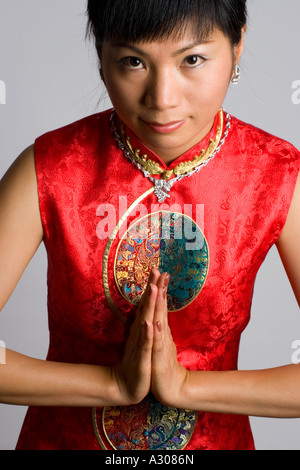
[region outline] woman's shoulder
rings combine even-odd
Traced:
[[[277,162],[281,161],[293,160],[300,163],[300,151],[290,142],[265,130],[250,123],[241,120],[234,116],[231,117],[232,126],[234,130],[233,134],[233,138],[241,148],[247,148],[253,156],[262,157],[266,158],[268,156],[271,161],[274,157]]]
[[[87,165],[93,165],[107,154],[107,150],[110,146],[112,137],[110,126],[110,122],[111,110],[107,110],[80,119],[69,124],[47,132],[35,139],[34,146],[35,159],[36,169],[38,174],[47,174],[50,172],[52,174],[62,168],[83,167]]]
[[[91,143],[94,139],[99,141],[99,136],[106,134],[110,127],[110,122],[111,110],[110,109],[87,116],[55,129],[48,131],[35,139],[35,146],[43,147],[44,146],[48,148],[54,146],[56,147],[60,145],[70,145],[76,141],[77,144],[87,145],[87,141]]]

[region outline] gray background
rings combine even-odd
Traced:
[[[85,0],[0,0],[0,79],[6,83],[6,105],[0,104],[0,175],[4,174],[7,168],[24,148],[31,144],[38,135],[110,106],[98,78],[97,61],[92,45],[85,41]],[[300,148],[299,119],[300,106],[292,103],[292,83],[300,78],[299,55],[299,28],[300,0],[249,0],[250,19],[242,65],[242,80],[239,86],[231,89],[226,100],[226,109],[231,113],[293,143],[296,147]],[[252,312],[252,321],[242,337],[239,367],[243,369],[265,368],[291,363],[292,342],[300,339],[300,321],[299,310],[275,248],[268,255],[257,279]],[[0,340],[5,341],[7,347],[38,358],[44,358],[47,352],[48,340],[46,301],[46,260],[44,248],[41,247],[23,277],[0,317]],[[257,449],[300,449],[300,420],[286,420],[251,418]],[[14,449],[26,408],[0,405],[0,450]]]

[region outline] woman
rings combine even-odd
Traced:
[[[299,152],[289,144],[227,114],[221,109],[230,81],[237,82],[246,26],[246,1],[240,0],[204,1],[170,1],[88,0],[90,28],[95,37],[102,75],[114,108],[42,136],[20,156],[1,182],[0,195],[1,310],[40,243],[45,242],[50,267],[48,271],[50,343],[47,361],[38,361],[7,350],[6,366],[0,369],[0,401],[6,403],[30,405],[17,448],[24,449],[254,449],[248,416],[300,417],[300,402],[297,391],[299,368],[293,365],[262,371],[236,371],[240,335],[248,322],[255,276],[270,247],[276,243],[300,304],[299,199]],[[20,214],[24,214],[22,240],[19,232]]]

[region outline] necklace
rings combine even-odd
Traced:
[[[125,124],[121,122],[119,135],[115,121],[115,111],[113,110],[111,116],[111,128],[115,139],[119,147],[123,152],[124,156],[130,160],[153,184],[155,188],[154,192],[159,202],[164,202],[167,197],[170,197],[169,193],[173,185],[185,177],[189,177],[208,164],[219,151],[225,141],[229,131],[231,123],[229,114],[227,112],[225,118],[226,124],[224,132],[224,118],[223,109],[221,108],[218,115],[219,119],[219,125],[218,125],[215,138],[210,139],[207,149],[203,149],[200,154],[194,157],[193,160],[179,163],[176,167],[170,170],[162,169],[159,164],[148,158],[146,154],[140,155],[140,149],[133,149],[130,141],[130,137],[126,137]],[[155,178],[152,176],[160,176],[160,178]]]

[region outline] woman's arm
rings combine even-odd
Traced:
[[[92,406],[125,405],[141,401],[149,391],[150,385],[153,332],[152,327],[156,294],[149,286],[132,327],[128,340],[125,354],[121,363],[111,368],[107,367],[49,362],[28,357],[9,350],[5,352],[6,362],[0,366],[0,402],[9,404],[47,406]],[[0,182],[0,311],[4,307],[28,264],[38,248],[43,238],[43,231],[40,214],[34,156],[34,146],[25,149]],[[156,283],[157,275],[150,281]]]
[[[34,406],[79,406],[86,407],[115,405],[124,404],[116,382],[113,376],[112,369],[107,367],[50,362],[29,357],[7,349],[6,354],[6,364],[0,365],[0,402],[7,404]]]
[[[179,408],[192,409],[203,411],[268,417],[289,418],[300,417],[300,365],[290,365],[266,370],[250,371],[199,372],[187,371],[178,363],[175,346],[168,326],[166,305],[163,304],[163,294],[157,297],[160,302],[155,313],[155,325],[154,336],[152,390],[158,400],[165,404]],[[298,181],[286,223],[279,240],[277,246],[297,299],[300,306],[300,175]]]
[[[292,287],[299,305],[300,307],[300,174],[299,172],[298,180],[286,223],[277,244],[277,247]]]
[[[0,310],[2,310],[15,288],[26,267],[37,250],[43,238],[43,232],[40,214],[34,156],[34,149],[32,145],[20,155],[2,179],[0,183]],[[0,365],[0,401],[4,403],[27,405],[87,404],[104,398],[101,383],[105,384],[111,396],[117,399],[109,369],[77,366],[62,364],[48,363],[21,355],[12,351],[5,351],[5,364]]]
[[[0,182],[0,311],[2,310],[18,282],[29,262],[37,250],[43,238],[43,232],[40,215],[34,159],[34,149],[32,145],[22,153],[9,169]]]
[[[290,365],[266,370],[249,371],[199,372],[188,372],[187,378],[181,390],[181,398],[178,402],[180,408],[211,412],[246,415],[262,417],[287,418],[300,418],[300,399],[299,395],[300,385],[300,365]]]

